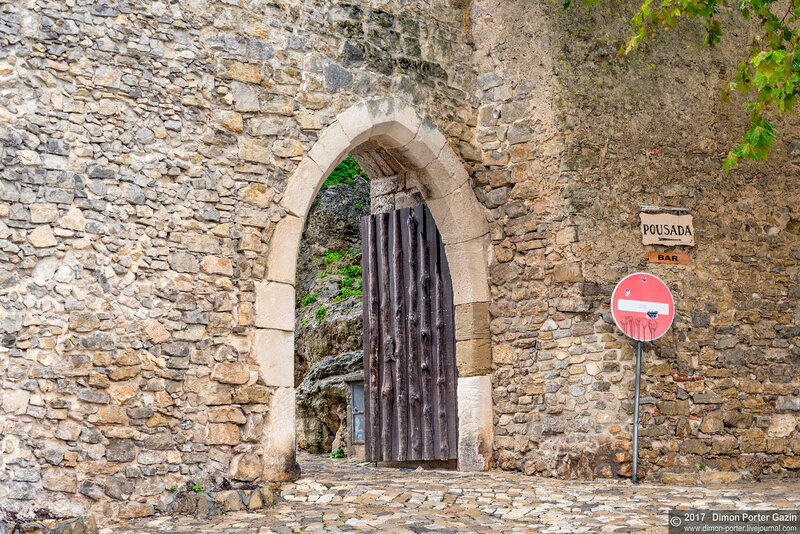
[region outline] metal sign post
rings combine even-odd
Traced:
[[[641,366],[643,341],[652,341],[667,333],[673,321],[675,309],[672,294],[664,282],[651,274],[639,272],[623,278],[617,285],[612,293],[611,308],[614,321],[624,334],[637,341],[632,452],[632,483],[638,483],[638,435],[641,380]]]
[[[634,412],[633,441],[632,447],[633,451],[632,481],[635,485],[637,482],[638,455],[638,438],[639,416],[640,386],[641,367],[642,341],[637,341],[637,347],[636,364],[635,387]]]

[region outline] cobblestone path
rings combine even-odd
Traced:
[[[448,471],[417,471],[405,469],[381,468],[353,461],[303,455],[299,458],[303,475],[298,481],[284,485],[275,506],[260,512],[236,512],[211,518],[163,517],[124,524],[102,529],[101,534],[187,533],[254,534],[301,532],[410,532],[573,533],[592,532],[641,533],[667,533],[667,512],[670,508],[761,509],[800,509],[800,483],[793,481],[695,487],[683,487],[613,481],[561,481],[499,471],[471,474]]]

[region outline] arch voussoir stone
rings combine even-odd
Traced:
[[[295,280],[297,256],[304,226],[305,216],[288,215],[278,222],[271,239],[270,250],[267,261],[267,268],[266,272],[267,280],[275,282],[280,282],[294,286]]]
[[[427,199],[428,206],[436,222],[445,245],[472,240],[481,236],[488,234],[488,225],[483,214],[483,209],[474,198],[474,193],[468,183],[465,183],[445,196],[439,198]]]
[[[469,182],[469,175],[458,157],[449,145],[445,144],[437,157],[433,160],[421,171],[425,176],[418,185],[424,197],[430,199],[436,199],[444,197]]]
[[[260,326],[255,335],[256,351],[264,373],[275,373],[276,378],[266,382],[279,387],[270,404],[273,412],[267,422],[267,450],[272,454],[284,454],[292,457],[274,459],[273,467],[279,474],[290,471],[294,463],[294,444],[293,331],[289,331],[289,317],[293,322],[294,284],[297,255],[306,216],[326,177],[346,155],[359,146],[381,147],[407,169],[428,205],[441,233],[452,276],[457,325],[456,358],[459,375],[457,389],[459,424],[458,467],[463,470],[483,470],[491,465],[493,442],[490,365],[488,262],[489,250],[488,226],[483,207],[478,202],[469,184],[469,176],[444,135],[431,121],[422,118],[406,103],[388,98],[381,98],[356,104],[339,114],[325,130],[289,178],[279,203],[289,214],[277,224],[271,240],[265,283],[257,285],[256,325]],[[278,406],[280,402],[291,403],[290,407]]]
[[[405,145],[399,148],[398,152],[401,157],[409,162],[415,167],[419,169],[423,169],[436,159],[447,144],[446,137],[432,123],[425,121],[420,127],[415,137]]]
[[[374,124],[373,116],[370,112],[366,103],[362,102],[349,108],[345,111],[336,116],[336,120],[341,126],[354,148],[360,144],[367,141],[371,138]]]
[[[372,106],[368,105],[368,109],[372,117],[373,127],[371,134],[371,138],[375,139],[386,147],[400,149],[407,145],[415,139],[422,122],[414,110],[405,104],[399,104],[383,99]]]
[[[319,188],[324,180],[324,175],[322,170],[314,160],[306,156],[300,163],[291,176],[284,191],[280,204],[285,209],[291,214],[297,217],[305,218],[316,195]]]
[[[326,128],[318,140],[308,152],[309,157],[314,160],[322,171],[322,177],[327,176],[346,156],[350,148],[352,148],[350,138],[345,132],[340,123],[337,120]]]

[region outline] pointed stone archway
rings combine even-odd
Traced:
[[[458,372],[457,395],[459,424],[458,468],[465,471],[485,470],[490,466],[493,446],[493,424],[489,322],[488,256],[489,252],[488,226],[485,215],[470,186],[467,172],[441,132],[429,121],[423,119],[405,102],[387,97],[358,103],[342,113],[326,128],[289,178],[280,203],[288,213],[277,225],[270,242],[265,280],[256,284],[255,352],[267,385],[275,387],[264,432],[266,477],[275,480],[286,479],[296,474],[295,451],[294,333],[295,273],[298,251],[306,216],[326,177],[350,152],[366,143],[386,150],[409,171],[434,217],[444,242],[452,277],[456,320],[456,356]]]

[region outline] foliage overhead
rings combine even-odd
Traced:
[[[352,185],[355,177],[360,177],[366,180],[370,179],[364,170],[359,165],[349,154],[331,173],[324,182],[322,187],[328,186],[341,183]]]
[[[723,98],[727,103],[730,92],[750,93],[754,88],[757,92],[757,99],[744,105],[750,115],[751,125],[740,144],[729,152],[723,166],[726,175],[741,159],[764,160],[774,145],[777,129],[764,115],[775,110],[779,116],[796,112],[794,108],[800,89],[800,55],[797,50],[800,43],[800,0],[737,0],[731,3],[720,0],[661,0],[660,4],[652,0],[644,0],[632,20],[634,32],[619,52],[627,54],[635,49],[644,38],[656,32],[658,26],[675,26],[680,19],[701,19],[706,31],[702,46],[713,46],[719,42],[723,34],[722,24],[718,17],[721,11],[728,6],[738,11],[746,21],[756,20],[762,29],[750,45],[747,58],[741,61],[736,77],[724,89]],[[589,9],[598,4],[599,0],[581,0],[582,4]],[[565,0],[564,9],[571,7],[572,0]]]

